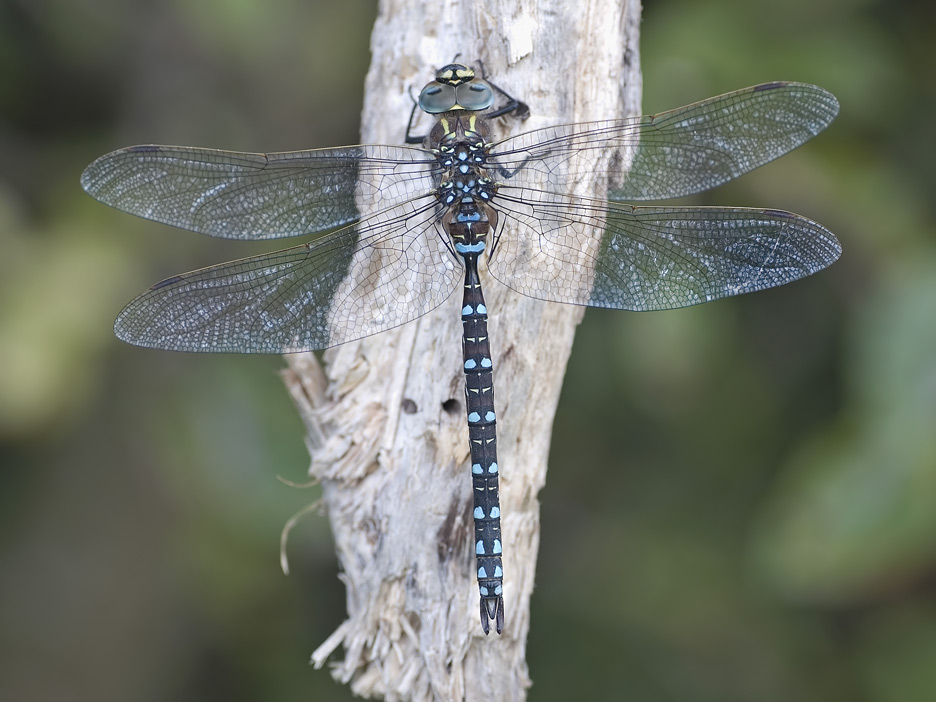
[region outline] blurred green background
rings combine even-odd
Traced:
[[[697,201],[788,209],[822,222],[840,237],[845,255],[830,270],[790,286],[681,311],[647,314],[590,311],[581,325],[556,421],[529,646],[532,700],[931,702],[936,696],[936,244],[934,220],[936,71],[936,11],[922,3],[860,0],[646,0],[642,40],[646,112],[660,111],[753,83],[779,79],[814,82],[835,92],[842,114],[825,134],[793,154]],[[325,518],[310,516],[292,533],[290,578],[277,568],[279,531],[287,518],[318,495],[284,486],[276,475],[302,482],[308,462],[301,425],[277,376],[279,358],[183,355],[127,348],[111,336],[112,320],[126,300],[163,276],[271,248],[208,239],[120,214],[92,201],[78,188],[79,171],[96,156],[124,145],[152,142],[270,151],[355,143],[374,3],[89,0],[3,1],[0,12],[0,700],[348,700],[350,693],[307,665],[309,653],[343,620],[344,596]]]

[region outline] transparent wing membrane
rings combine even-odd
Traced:
[[[114,328],[118,337],[135,345],[171,350],[246,353],[286,353],[325,348],[384,331],[421,316],[445,300],[456,287],[462,273],[436,229],[436,203],[424,199],[422,206],[406,202],[360,223],[335,232],[313,243],[205,268],[164,280],[131,301],[118,317]]]
[[[138,216],[214,236],[248,240],[308,235],[345,226],[311,244],[203,269],[165,280],[132,301],[116,320],[117,335],[133,344],[178,350],[277,353],[323,348],[373,334],[417,318],[443,301],[457,285],[461,263],[440,223],[446,209],[438,200],[439,185],[454,172],[432,148],[363,145],[271,154],[255,154],[169,146],[139,146],[116,151],[93,162],[82,175],[83,188],[104,203]],[[777,82],[747,88],[656,115],[545,128],[489,144],[482,169],[498,186],[488,205],[499,213],[494,252],[487,265],[492,275],[521,294],[551,301],[634,310],[653,310],[684,306],[791,282],[831,264],[841,251],[833,235],[811,220],[781,211],[725,208],[634,207],[605,201],[667,199],[712,188],[783,155],[824,129],[838,112],[838,102],[829,92],[811,85]],[[598,174],[599,192],[580,192]]]
[[[119,150],[98,158],[82,174],[81,182],[86,191],[101,202],[133,215],[216,237],[255,240],[308,235],[347,224],[369,213],[360,211],[361,203],[390,206],[428,192],[434,185],[432,178],[433,153],[418,148],[362,145],[339,148],[267,154],[242,153],[199,148],[164,146],[138,146]]]
[[[833,235],[819,224],[793,213],[775,210],[711,207],[643,207],[560,198],[541,191],[539,201],[527,190],[523,202],[502,199],[501,210],[507,221],[507,231],[516,230],[518,235],[502,237],[488,267],[493,276],[512,289],[527,296],[556,302],[639,311],[679,308],[788,283],[823,269],[839,258],[841,247]]]
[[[577,183],[601,173],[608,199],[619,201],[664,200],[708,190],[771,161],[796,148],[826,128],[838,112],[838,102],[832,94],[815,86],[798,83],[771,83],[740,90],[660,114],[621,120],[563,125],[524,133],[495,144],[488,167],[495,172],[495,179],[515,187],[545,188],[561,194],[573,191]]]

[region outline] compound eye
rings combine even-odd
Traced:
[[[437,82],[431,82],[424,87],[419,96],[418,102],[419,108],[430,114],[439,114],[453,109],[456,103],[456,92],[454,87],[450,85],[441,84]]]
[[[471,111],[480,111],[488,108],[494,103],[494,96],[493,91],[489,85],[479,79],[475,79],[457,87],[457,104],[466,110]]]

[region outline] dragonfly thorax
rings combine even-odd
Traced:
[[[442,161],[446,153],[458,151],[461,147],[480,154],[485,158],[489,147],[488,142],[491,134],[491,130],[488,122],[484,118],[474,114],[447,113],[439,118],[427,137],[427,147],[433,149]]]
[[[487,154],[485,142],[479,137],[459,142],[451,143],[447,141],[440,145],[438,151],[438,159],[441,166],[446,169],[458,168],[461,172],[465,173],[467,168],[483,168]]]
[[[463,174],[459,173],[441,183],[436,192],[436,196],[441,204],[447,207],[458,207],[463,203],[478,200],[483,202],[492,200],[496,192],[496,183],[491,179],[472,170]]]

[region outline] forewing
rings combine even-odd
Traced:
[[[199,148],[148,145],[125,148],[100,157],[85,169],[80,179],[84,189],[99,201],[137,216],[217,237],[248,240],[306,235],[347,224],[378,209],[395,205],[428,192],[433,186],[431,153],[419,148],[368,145],[268,154],[241,153]]]
[[[516,231],[499,239],[488,265],[492,275],[512,289],[527,296],[551,301],[639,311],[678,308],[785,284],[821,270],[837,259],[842,251],[834,235],[820,225],[801,216],[785,211],[712,207],[638,207],[593,201],[551,199],[535,202],[529,192],[524,202],[498,198],[498,208],[508,227],[516,223]]]
[[[666,200],[710,189],[775,159],[807,141],[828,126],[839,110],[835,96],[818,86],[788,82],[776,82],[746,88],[663,113],[630,119],[564,125],[527,132],[495,144],[487,165],[496,181],[513,186],[541,188],[572,195],[583,181],[595,180],[600,191],[591,195],[618,201]]]
[[[461,272],[436,230],[436,202],[426,199],[421,204],[404,203],[307,245],[209,267],[164,280],[130,302],[118,317],[114,327],[118,337],[134,345],[183,351],[255,353],[287,353],[324,348],[368,336],[418,318],[445,300],[456,286]]]

